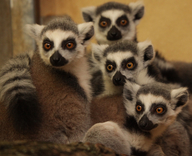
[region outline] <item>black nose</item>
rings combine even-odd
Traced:
[[[125,82],[125,77],[118,71],[117,71],[113,78],[113,84],[117,86],[123,86]]]
[[[58,66],[56,67],[62,66],[68,63],[68,61],[57,51],[50,57],[50,61],[53,66]]]
[[[110,40],[118,40],[122,38],[121,32],[114,26],[112,26],[112,27],[109,31],[107,35],[107,39]]]
[[[139,127],[140,129],[145,131],[149,131],[158,126],[157,124],[153,124],[148,118],[147,115],[145,115],[140,119],[139,123]]]

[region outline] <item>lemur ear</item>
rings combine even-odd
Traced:
[[[173,103],[172,101],[173,107],[174,110],[178,110],[180,112],[182,107],[184,107],[187,103],[189,99],[189,95],[188,90],[186,87],[180,87],[182,88],[174,89],[171,91],[171,96]],[[178,109],[179,108],[181,109]]]
[[[145,11],[143,2],[139,1],[138,2],[134,2],[129,4],[129,6],[131,9],[131,13],[133,17],[133,19],[136,24],[137,25],[138,25],[140,20],[144,15],[144,13]]]
[[[137,92],[141,86],[133,82],[131,82],[127,80],[126,80],[123,91],[123,95],[124,99],[131,101],[135,98],[133,97],[136,97]]]
[[[153,59],[154,61],[155,56],[155,52],[151,43],[151,41],[145,41],[143,42],[139,42],[138,45],[139,50],[139,54],[141,58],[144,63],[144,65],[145,67],[151,63],[152,63]]]
[[[87,43],[87,41],[88,41],[92,38],[94,34],[94,30],[93,23],[91,22],[86,23],[78,24],[78,29],[80,36],[81,40],[82,38],[83,44]]]
[[[32,24],[27,24],[25,27],[25,32],[30,36],[36,40],[39,40],[40,38],[41,33],[43,29],[45,26],[44,25]]]
[[[92,56],[93,60],[97,62],[101,62],[102,57],[103,59],[104,50],[110,45],[104,44],[105,45],[92,44]]]
[[[82,8],[82,15],[85,22],[89,22],[94,21],[94,19],[96,16],[96,7],[95,6],[92,6],[88,7]]]

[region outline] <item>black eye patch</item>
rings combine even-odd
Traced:
[[[137,101],[136,104],[135,109],[138,114],[142,114],[144,112],[145,108],[144,104],[140,101]]]
[[[42,45],[44,50],[48,52],[49,50],[53,49],[54,45],[54,42],[50,40],[47,38],[46,37],[43,41],[43,45]]]
[[[63,40],[61,45],[64,50],[66,49],[69,50],[74,50],[75,49],[77,44],[76,45],[76,41],[75,38],[68,38],[65,40]]]
[[[151,114],[160,115],[164,115],[167,111],[167,109],[166,104],[162,103],[156,103],[158,104],[154,103],[153,103],[150,109],[151,113]]]
[[[129,21],[126,15],[123,15],[116,20],[116,24],[120,27],[125,27],[129,25]]]
[[[134,57],[130,57],[132,58],[124,59],[121,64],[121,65],[123,69],[133,70],[136,69],[137,65],[138,65]],[[133,67],[129,68],[129,65],[127,64],[132,63]]]
[[[107,72],[111,72],[115,70],[116,68],[116,63],[113,61],[107,60],[105,66]],[[112,68],[112,69],[111,70],[111,68]]]
[[[111,20],[108,18],[101,16],[101,17],[99,21],[99,25],[101,28],[105,28],[110,26],[111,24]],[[102,23],[105,22],[107,23]],[[104,25],[105,24],[107,25]]]

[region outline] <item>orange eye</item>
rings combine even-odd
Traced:
[[[51,44],[50,43],[46,43],[45,42],[44,47],[46,50],[50,50],[51,48]]]
[[[141,105],[137,105],[136,108],[136,109],[138,112],[142,111],[142,106]]]
[[[159,108],[156,108],[156,112],[159,114],[160,114],[165,110],[161,107],[157,107]]]
[[[105,27],[109,24],[105,21],[101,21],[100,24],[100,26]]]
[[[107,68],[108,71],[112,71],[113,69],[113,65],[108,65]]]
[[[74,43],[70,42],[69,41],[66,45],[66,48],[71,49],[74,47]]]
[[[134,66],[135,65],[131,62],[128,62],[126,65],[126,66],[128,69],[132,69]]]
[[[128,21],[126,20],[121,20],[120,23],[123,27],[124,26],[126,25]]]

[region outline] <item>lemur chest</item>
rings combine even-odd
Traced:
[[[32,79],[33,82],[36,88],[38,97],[41,104],[44,105],[52,107],[53,110],[55,106],[56,107],[69,107],[69,102],[70,103],[72,103],[70,105],[75,105],[76,101],[81,101],[82,103],[86,103],[86,97],[84,91],[79,85],[76,77],[68,73],[66,73],[62,71],[58,71],[53,68],[45,66],[38,56],[35,56],[32,61],[31,71]],[[83,108],[83,105],[78,106]]]

